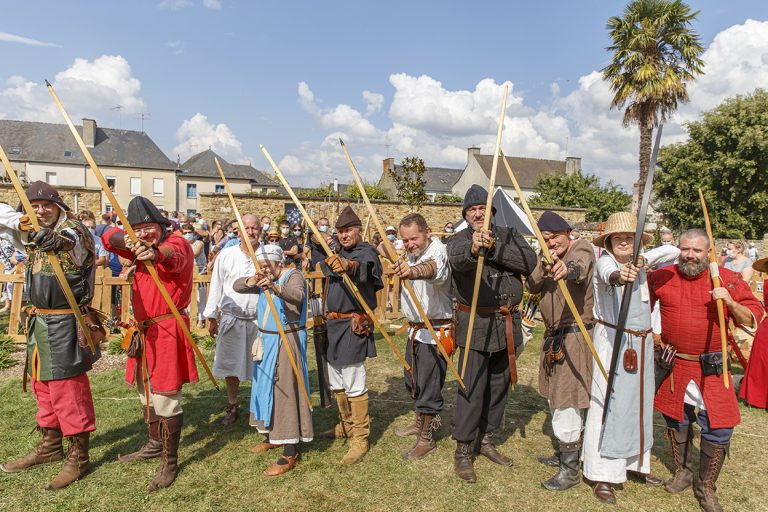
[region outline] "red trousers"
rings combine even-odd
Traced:
[[[95,430],[95,414],[88,376],[84,373],[77,376],[58,380],[44,381],[31,380],[38,407],[36,418],[38,425],[43,428],[59,428],[64,436],[71,436],[84,432],[90,432]]]

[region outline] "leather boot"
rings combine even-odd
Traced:
[[[227,407],[225,417],[222,419],[221,424],[223,426],[229,426],[233,424],[239,417],[239,404],[229,404]]]
[[[421,430],[416,442],[411,449],[402,452],[403,458],[407,460],[418,460],[423,458],[435,451],[437,447],[433,437],[433,433],[441,424],[441,415],[421,414],[418,420],[421,426]]]
[[[391,428],[395,436],[403,438],[408,437],[414,435],[418,436],[421,432],[422,428],[421,417],[421,413],[415,412],[414,422],[404,427],[400,428]]]
[[[542,482],[543,487],[549,490],[558,491],[563,491],[572,487],[580,483],[581,477],[579,463],[579,455],[580,441],[572,443],[560,443],[560,467],[558,473],[548,480]]]
[[[351,428],[348,432],[350,439],[350,447],[347,453],[342,460],[342,464],[353,464],[361,460],[364,455],[368,452],[369,446],[368,440],[370,433],[369,398],[367,392],[360,396],[347,399],[351,409]]]
[[[508,467],[512,465],[512,460],[499,452],[493,442],[493,432],[485,432],[482,437],[479,448],[477,452],[497,464]]]
[[[667,428],[667,437],[671,445],[675,470],[672,478],[664,482],[664,488],[671,493],[680,493],[687,489],[692,485],[693,479],[693,472],[687,460],[691,442],[691,433],[690,426],[684,426],[679,429]]]
[[[68,437],[69,445],[67,457],[63,467],[57,476],[49,483],[45,487],[46,490],[56,490],[64,488],[87,474],[90,468],[89,457],[89,442],[90,432],[84,432]]]
[[[285,462],[282,464],[274,463],[263,472],[264,475],[272,477],[281,475],[288,472],[295,468],[298,463],[298,456],[288,456],[284,455],[280,458]]]
[[[472,446],[473,442],[463,442],[457,441],[457,445],[454,457],[454,468],[455,472],[459,478],[469,483],[476,483],[477,479],[474,468],[474,464]]]
[[[178,450],[183,422],[183,413],[176,416],[168,417],[160,417],[160,434],[162,442],[162,461],[161,466],[152,481],[148,487],[148,491],[153,491],[170,486],[176,478],[178,471]]]
[[[11,462],[0,465],[0,470],[6,473],[15,473],[40,465],[58,461],[64,458],[62,442],[62,433],[60,429],[38,427],[42,434],[42,439],[36,448],[29,454],[21,458]]]
[[[699,477],[694,484],[694,493],[703,512],[722,512],[723,509],[718,500],[716,494],[716,483],[726,455],[729,449],[729,444],[724,445],[712,443],[704,439],[701,439],[700,448],[700,458]]]
[[[317,437],[323,439],[341,439],[350,437],[350,432],[352,428],[351,417],[351,409],[349,400],[344,390],[338,390],[334,392],[338,407],[340,420],[332,429],[319,433]]]
[[[612,505],[616,503],[616,499],[614,491],[612,484],[605,482],[596,482],[593,492],[595,496],[600,502]]]
[[[553,455],[549,456],[542,455],[537,457],[538,462],[547,466],[554,467],[559,467],[560,463],[560,456],[559,447],[555,447]]]
[[[148,440],[146,444],[137,451],[126,455],[119,455],[118,460],[124,463],[129,463],[141,460],[145,460],[160,457],[162,453],[162,443],[159,432],[159,418],[156,414],[154,408],[150,406],[148,415],[145,411],[145,418],[148,428]]]

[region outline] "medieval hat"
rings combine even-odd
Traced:
[[[277,245],[266,245],[262,244],[256,251],[257,259],[267,261],[271,261],[281,263],[284,261],[284,250]]]
[[[629,212],[617,212],[610,215],[605,224],[603,233],[593,239],[592,243],[599,247],[605,248],[605,242],[612,234],[621,233],[635,234],[637,225],[637,218]],[[653,238],[649,233],[643,233],[642,238],[642,245],[645,246],[649,244]]]
[[[337,219],[335,226],[337,229],[341,229],[356,226],[362,226],[362,222],[351,207],[349,205],[343,209],[341,213]]]
[[[559,215],[551,211],[547,210],[541,216],[538,220],[537,225],[540,231],[557,232],[570,231],[571,227],[565,219]]]
[[[128,222],[133,226],[140,224],[151,223],[157,223],[166,226],[172,225],[171,221],[162,215],[158,208],[152,202],[146,198],[141,196],[137,196],[130,201],[128,206],[127,215]]]
[[[481,185],[473,184],[467,191],[464,198],[462,212],[462,217],[464,217],[467,209],[477,205],[487,205],[488,193]],[[495,215],[496,211],[495,207],[492,207],[492,215]]]
[[[49,201],[56,204],[65,211],[70,211],[70,208],[65,204],[58,191],[53,187],[47,183],[42,181],[35,181],[30,184],[26,191],[26,195],[30,202],[38,200]],[[24,211],[20,204],[16,211]]]
[[[760,272],[768,273],[768,257],[767,257],[755,261],[752,265],[752,268],[757,271]]]

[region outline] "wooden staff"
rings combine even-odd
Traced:
[[[99,168],[67,113],[50,83],[46,79],[46,85],[55,102],[62,114],[76,141],[101,187],[109,200],[112,207],[123,225],[125,232],[134,244],[138,243],[139,239],[129,222],[117,199],[105,179]],[[183,332],[186,340],[192,348],[199,361],[202,365],[215,388],[220,389],[202,354],[193,339],[189,329],[167,290],[161,282],[153,261],[144,261],[147,270]]]
[[[269,290],[264,290],[263,293],[266,299],[270,311],[274,319],[280,337],[284,346],[294,373],[308,405],[311,411],[313,409],[311,401],[304,383],[304,380],[297,364],[297,361],[289,344],[287,338],[282,321],[276,310],[272,296]],[[224,173],[217,157],[214,157],[215,163],[223,183],[238,224],[241,233],[249,254],[257,273],[262,273],[262,268],[259,263],[253,247],[250,242],[241,216]]]
[[[363,238],[366,239],[368,238],[368,234],[371,218],[371,214],[369,214],[364,225],[363,232]]]
[[[706,202],[701,187],[698,191],[704,215],[706,229],[710,247],[709,255],[710,263],[710,274],[714,289],[721,287],[721,283],[713,235]],[[717,299],[716,303],[721,339],[721,347],[723,367],[723,376],[725,388],[729,389],[729,382],[726,356],[728,339],[724,311],[723,299]]]
[[[492,215],[492,204],[494,192],[499,153],[501,148],[501,140],[504,123],[508,91],[508,83],[504,88],[502,103],[502,107],[499,119],[496,143],[492,164],[491,173],[488,189],[488,194],[482,230],[489,230]],[[464,355],[462,363],[461,376],[465,375],[471,344],[474,324],[477,308],[478,297],[485,257],[485,251],[481,250],[478,255],[478,258],[474,283],[473,294],[469,315]]]
[[[96,353],[95,346],[91,338],[90,332],[90,328],[87,324],[81,310],[65,276],[60,261],[54,252],[48,251],[46,254],[49,262],[60,285],[68,303],[81,327],[83,334],[92,353]],[[18,177],[12,168],[4,149],[0,145],[0,158],[6,171],[8,177],[11,181],[18,195],[24,210],[35,232],[39,232],[41,228],[34,210],[31,204]]]
[[[343,141],[340,139],[339,141],[344,152],[347,162],[356,184],[369,211],[368,221],[373,220],[375,226],[383,241],[385,249],[389,258],[393,262],[397,261],[398,257],[394,247],[386,235],[386,232],[368,197],[361,179]],[[425,326],[435,342],[441,354],[446,361],[448,366],[457,379],[461,387],[465,388],[464,382],[458,373],[453,362],[440,341],[422,305],[411,284],[410,280],[405,279],[400,281],[405,287],[418,313],[423,320]]]
[[[278,178],[302,215],[328,257],[332,256],[333,252],[307,212],[299,199],[295,194],[289,184],[264,146],[260,145],[261,150],[269,162]],[[411,367],[407,362],[394,342],[380,323],[354,283],[346,273],[341,274],[344,282],[368,315],[392,349],[406,370],[412,375]]]
[[[517,194],[521,204],[526,214],[546,260],[552,262],[552,255],[539,229],[536,221],[530,209],[526,199],[503,152],[500,151],[500,155]],[[579,329],[587,344],[593,357],[604,377],[608,379],[606,371],[599,358],[592,342],[591,337],[583,322],[564,280],[558,280],[558,286],[577,324]]]

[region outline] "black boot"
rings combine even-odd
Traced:
[[[580,441],[572,443],[560,443],[559,447],[560,451],[560,465],[558,473],[548,480],[542,482],[543,487],[549,490],[558,491],[562,491],[572,487],[580,483],[581,478],[579,462]]]
[[[724,445],[712,443],[704,439],[701,439],[700,448],[700,460],[699,477],[694,484],[694,493],[703,512],[723,512],[716,495],[716,483],[726,455],[729,449],[729,443]]]
[[[559,446],[555,447],[553,455],[549,456],[542,455],[537,457],[538,462],[547,466],[554,467],[559,467],[560,463],[560,457]]]
[[[472,442],[463,442],[457,441],[457,445],[454,457],[454,469],[458,477],[469,483],[475,483],[477,480],[473,463]]]
[[[678,493],[682,492],[691,486],[693,481],[693,472],[687,460],[691,442],[691,433],[690,424],[677,429],[667,428],[667,437],[671,445],[675,470],[672,478],[664,482],[664,488],[671,493]]]

